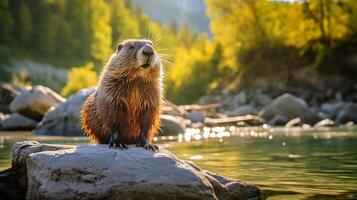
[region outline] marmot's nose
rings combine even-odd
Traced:
[[[154,50],[152,46],[148,44],[145,44],[143,48],[145,48],[143,50],[143,54],[146,56],[150,56],[154,54]]]

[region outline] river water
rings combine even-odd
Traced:
[[[261,188],[263,199],[353,199],[357,199],[357,129],[326,129],[310,131],[298,129],[252,129],[231,127],[227,128],[220,127],[213,130],[189,130],[186,134],[175,137],[159,137],[156,142],[161,144],[174,153],[181,159],[192,160],[202,168],[227,176],[240,179],[256,185]],[[52,137],[34,136],[29,132],[0,132],[0,171],[10,166],[11,158],[11,146],[17,141],[32,140],[49,143],[68,144],[89,144],[85,137]]]

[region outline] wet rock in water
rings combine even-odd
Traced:
[[[81,90],[68,98],[67,101],[48,111],[45,116],[42,120],[37,126],[34,132],[37,135],[46,135],[69,136],[83,136],[83,132],[81,128],[80,119],[80,111],[85,101],[89,95],[95,92],[96,88],[85,89]]]
[[[289,119],[286,117],[282,115],[277,115],[275,116],[267,122],[267,124],[275,126],[283,126],[289,122]]]
[[[26,117],[22,115],[17,113],[12,113],[14,114],[5,115],[4,117],[0,122],[0,129],[3,130],[31,130],[35,128],[37,124],[37,122],[32,119]]]
[[[15,89],[9,84],[1,84],[0,89],[0,112],[6,114],[12,113],[11,112],[9,106],[10,104],[15,98],[18,94],[18,91]]]
[[[177,135],[180,133],[184,133],[186,129],[186,126],[185,119],[181,117],[177,116],[166,115],[162,115],[160,116],[161,122],[161,124],[159,136],[176,135]]]
[[[27,199],[54,199],[58,200],[65,199],[143,199],[143,196],[147,199],[259,199],[260,191],[256,186],[245,183],[239,180],[230,179],[201,169],[191,162],[182,161],[161,146],[159,152],[154,152],[130,145],[128,149],[123,151],[116,149],[108,149],[107,145],[85,146],[50,145],[33,142],[21,142],[15,144],[13,148],[13,170],[22,170],[18,178],[23,183],[14,188],[19,192],[22,188],[23,193],[17,192],[18,197],[24,199],[26,194]]]
[[[346,123],[351,122],[357,123],[357,104],[355,103],[349,103],[345,105],[344,105],[340,110],[337,115],[336,119],[336,123],[338,124],[342,124]]]
[[[260,114],[262,117],[269,121],[271,121],[275,116],[280,115],[285,117],[289,120],[299,117],[301,119],[302,123],[313,124],[314,124],[321,120],[319,116],[315,113],[311,111],[306,102],[302,99],[294,96],[290,94],[286,93],[278,97],[270,104],[263,108]]]
[[[242,181],[237,179],[233,179],[226,177],[220,175],[200,168],[194,163],[191,161],[186,161],[187,165],[188,164],[205,175],[205,177],[209,179],[213,187],[217,190],[226,190],[219,185],[223,184],[227,189],[229,193],[223,196],[222,194],[220,199],[234,199],[238,200],[242,199],[251,200],[256,200],[260,199],[256,194],[260,193],[260,189],[255,186],[250,184],[245,183]]]
[[[44,115],[52,106],[56,106],[61,103],[65,101],[65,99],[50,89],[46,87],[42,86],[37,86],[27,89],[23,89],[17,97],[11,102],[10,107],[11,112],[17,112],[25,116],[33,119],[38,121],[41,120]]]
[[[314,125],[315,128],[326,127],[334,126],[335,124],[335,122],[330,119],[325,119],[320,121]]]
[[[241,106],[237,108],[232,111],[231,111],[226,114],[230,117],[242,116],[249,115],[256,115],[257,113],[257,111],[250,105],[244,105],[242,106]]]
[[[193,111],[195,112],[191,112],[186,115],[186,119],[188,119],[192,121],[193,123],[198,122],[203,122],[205,118],[205,115],[201,112],[195,111],[197,112]]]

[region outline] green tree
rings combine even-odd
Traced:
[[[126,38],[135,38],[139,37],[139,30],[138,23],[132,15],[131,11],[126,6],[122,0],[112,0],[111,4],[110,6],[112,10],[111,11],[112,14],[111,18],[112,36],[113,42],[112,40],[112,45],[113,47],[117,45],[119,41],[120,41]]]
[[[91,5],[89,1],[75,0],[69,0],[66,5],[66,9],[65,18],[68,24],[69,28],[71,32],[72,39],[71,37],[72,49],[73,53],[77,58],[78,60],[83,62],[87,61],[91,59],[90,48],[91,50],[91,43],[92,33],[90,13],[91,11]]]
[[[92,58],[96,61],[103,62],[107,59],[111,51],[112,37],[112,30],[110,26],[110,19],[111,15],[109,7],[104,1],[100,0],[91,0],[91,30],[92,34],[90,50]]]
[[[12,38],[11,33],[14,23],[14,21],[9,10],[9,0],[1,0],[0,3],[0,22],[1,26],[0,31],[0,44],[8,43],[11,42]]]
[[[29,8],[25,2],[23,2],[20,7],[18,19],[18,26],[19,30],[17,30],[18,34],[19,34],[18,38],[20,39],[20,42],[27,43],[28,40],[30,39],[33,28],[32,25],[32,17],[31,12]]]

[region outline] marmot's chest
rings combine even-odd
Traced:
[[[134,112],[147,109],[148,108],[156,107],[159,105],[160,101],[160,93],[157,92],[155,87],[151,87],[150,85],[144,85],[140,86],[136,86],[128,88],[124,91],[120,91],[121,95],[118,96],[118,102],[124,106],[128,109],[134,111]]]
[[[147,98],[149,97],[146,97],[145,99],[145,95],[142,89],[136,88],[132,88],[129,93],[128,92],[126,97],[122,97],[121,100],[122,103],[129,108],[130,108],[135,111],[135,110],[139,110],[140,108],[149,106],[149,102],[150,103]]]
[[[106,110],[110,109],[112,112],[124,114],[128,112],[132,113],[132,114],[136,113],[140,113],[141,111],[150,109],[151,110],[159,109],[160,102],[161,98],[160,88],[155,87],[155,85],[151,84],[128,84],[124,86],[119,84],[118,87],[102,88],[98,93],[98,104],[99,110]]]

